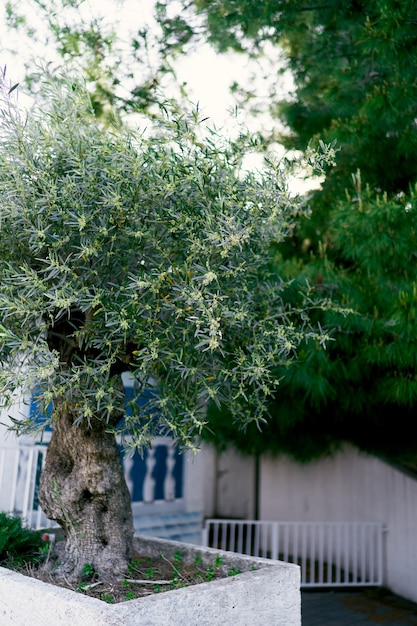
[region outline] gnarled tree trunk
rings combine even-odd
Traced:
[[[63,405],[59,409],[40,482],[39,500],[44,511],[49,518],[57,521],[64,530],[66,539],[65,554],[58,572],[75,579],[80,576],[83,566],[87,563],[93,566],[103,579],[110,579],[126,571],[131,555],[133,539],[133,522],[130,496],[125,480],[119,452],[114,436],[106,431],[106,424],[98,420],[75,426],[72,411]]]

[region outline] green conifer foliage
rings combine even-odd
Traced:
[[[312,137],[329,142],[336,140],[339,150],[336,165],[319,191],[311,196],[312,219],[300,221],[289,239],[276,248],[276,270],[302,284],[306,279],[316,292],[352,309],[355,313],[344,318],[334,311],[318,314],[319,323],[336,329],[326,352],[309,340],[300,352],[297,364],[277,369],[283,380],[271,409],[274,416],[262,435],[236,439],[225,427],[224,440],[233,440],[244,450],[288,451],[304,459],[332,450],[343,441],[352,441],[367,450],[402,459],[414,456],[417,445],[414,428],[417,378],[415,316],[417,302],[415,260],[417,149],[417,85],[415,80],[417,63],[417,5],[416,1],[376,0],[369,2],[318,1],[264,2],[224,0],[215,3],[198,0],[193,4],[203,17],[211,41],[221,50],[232,47],[256,54],[267,40],[282,46],[295,81],[295,90],[286,101],[271,100],[271,108],[288,128],[282,139],[287,147],[305,150]],[[296,290],[286,293],[291,300]],[[214,415],[215,424],[223,421]]]

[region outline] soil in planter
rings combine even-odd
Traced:
[[[102,581],[88,563],[84,565],[82,581],[77,587],[54,576],[54,571],[59,563],[60,541],[50,551],[44,563],[40,565],[27,564],[14,569],[24,574],[40,580],[76,591],[85,595],[99,599],[109,603],[118,603],[153,594],[210,581],[242,573],[234,567],[225,568],[222,558],[218,556],[213,559],[213,563],[208,566],[203,564],[200,557],[196,557],[192,563],[185,563],[180,551],[175,552],[171,559],[161,554],[157,557],[151,557],[139,552],[134,553],[127,576],[123,579],[113,580],[109,582]]]

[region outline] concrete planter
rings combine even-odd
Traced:
[[[169,558],[179,549],[185,561],[200,556],[205,566],[212,564],[215,557],[220,554],[227,569],[234,566],[244,572],[239,575],[149,596],[114,605],[30,578],[0,567],[0,623],[4,626],[83,626],[87,624],[121,626],[174,626],[182,624],[189,626],[211,626],[231,624],[242,626],[301,626],[300,576],[298,566],[277,561],[245,556],[194,545],[146,537],[136,538],[142,550],[152,556],[162,553]]]

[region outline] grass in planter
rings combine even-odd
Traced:
[[[46,558],[48,547],[42,539],[41,534],[42,533],[23,527],[21,519],[4,513],[0,513],[0,565],[12,569],[16,569],[30,563],[33,564],[39,564]]]
[[[128,574],[126,578],[108,583],[101,580],[92,566],[88,563],[84,565],[81,583],[76,587],[57,581],[54,577],[53,572],[57,564],[52,552],[46,567],[30,567],[26,573],[45,582],[61,585],[88,596],[97,598],[108,603],[117,603],[131,600],[153,594],[210,581],[242,573],[235,566],[225,570],[223,559],[217,556],[209,566],[204,566],[200,557],[196,557],[192,563],[184,563],[182,552],[176,551],[171,559],[161,554],[157,557],[152,557],[136,552],[129,566]]]

